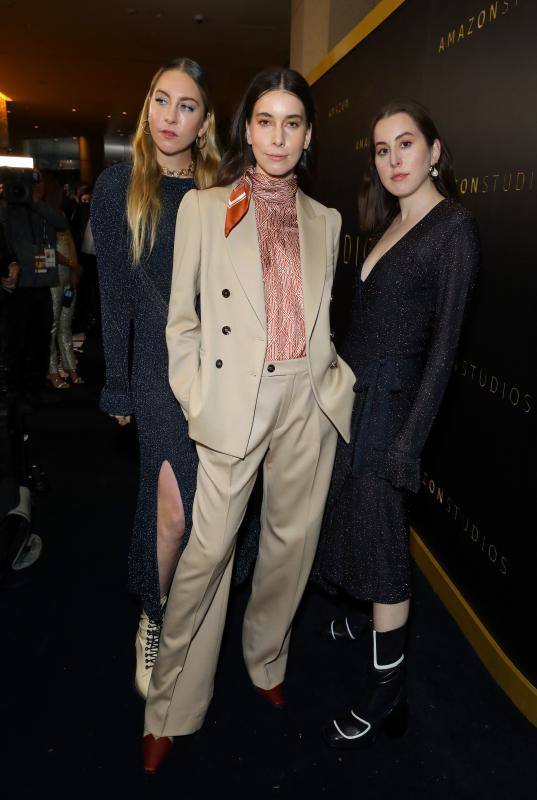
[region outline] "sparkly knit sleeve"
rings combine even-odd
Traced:
[[[133,411],[128,370],[128,360],[130,329],[130,307],[132,299],[132,283],[125,215],[126,199],[129,172],[126,165],[120,164],[105,170],[96,183],[91,205],[91,229],[95,244],[101,299],[102,331],[106,370],[106,381],[101,393],[100,408],[105,412],[117,415],[130,415]]]
[[[406,421],[387,453],[383,469],[384,475],[394,486],[417,493],[420,485],[420,457],[446,389],[457,350],[466,303],[477,273],[480,254],[479,237],[475,221],[468,215],[461,215],[451,221],[451,227],[438,251],[436,268],[438,279],[435,315],[420,386]]]

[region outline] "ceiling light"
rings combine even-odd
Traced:
[[[77,108],[74,107],[70,110],[73,112],[77,112]]]
[[[123,111],[122,114],[123,116],[127,116],[127,112],[125,111]]]
[[[32,127],[34,127],[34,129],[38,129],[40,127],[36,124]]]
[[[34,165],[34,159],[31,157],[0,156],[0,167],[8,167],[28,169],[33,169]]]

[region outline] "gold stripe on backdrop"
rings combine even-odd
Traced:
[[[433,555],[415,530],[411,530],[411,553],[416,563],[448,610],[474,649],[488,671],[517,707],[533,724],[537,726],[537,690],[509,658],[494,639],[456,586]]]
[[[404,0],[382,0],[335,46],[326,56],[307,76],[307,81],[312,85],[362,41],[389,16],[406,1]]]

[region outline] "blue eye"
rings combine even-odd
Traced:
[[[181,108],[188,111],[188,112],[192,112],[195,110],[192,106],[185,104],[181,104]]]
[[[383,156],[387,154],[387,148],[382,148],[378,150],[376,155],[379,156]]]
[[[166,103],[167,102],[166,98],[160,96],[155,98],[155,102],[158,104],[162,105]]]

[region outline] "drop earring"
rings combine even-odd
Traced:
[[[429,175],[432,180],[434,180],[438,178],[439,174],[439,172],[436,166],[437,165],[431,165],[429,169]]]

